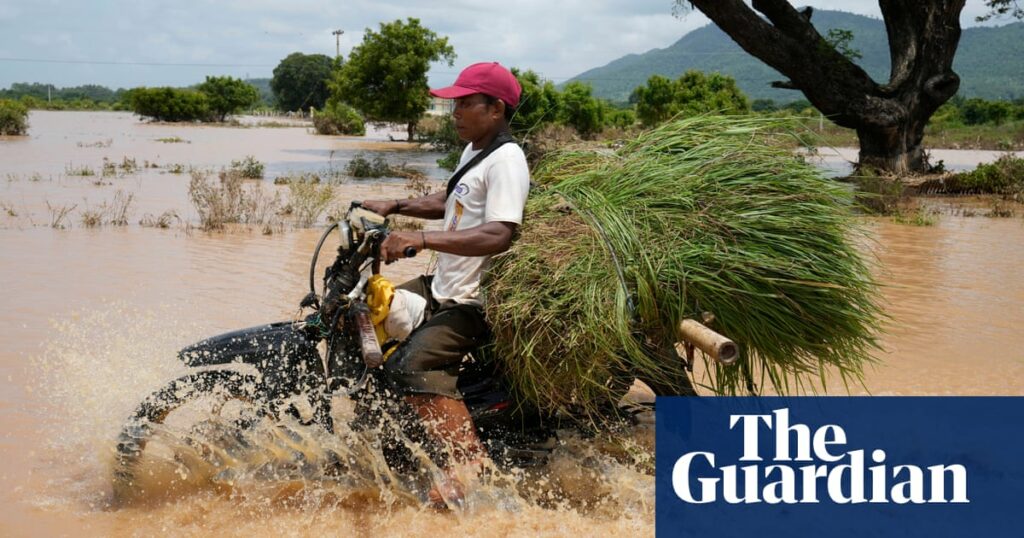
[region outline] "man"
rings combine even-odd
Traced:
[[[468,143],[446,191],[414,199],[364,202],[364,207],[385,216],[397,214],[428,219],[444,218],[443,230],[423,232],[393,232],[381,246],[381,256],[389,263],[401,257],[407,248],[437,251],[437,269],[432,277],[424,276],[404,284],[400,287],[418,293],[428,300],[425,320],[387,361],[384,366],[434,435],[452,444],[454,462],[479,469],[487,457],[456,384],[462,357],[486,340],[489,330],[484,317],[479,281],[492,256],[508,249],[517,226],[521,221],[529,186],[529,172],[523,151],[508,137],[508,121],[520,98],[521,88],[513,74],[496,62],[472,64],[460,73],[453,86],[430,91],[436,97],[454,99],[453,119],[459,138]],[[446,482],[436,484],[430,494],[432,502],[461,503],[462,487],[450,468]]]

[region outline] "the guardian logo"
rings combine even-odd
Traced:
[[[811,504],[827,501],[839,504],[877,503],[922,504],[970,503],[967,494],[968,473],[965,467],[960,464],[920,466],[902,462],[890,463],[884,450],[848,449],[846,433],[840,425],[831,424],[812,430],[807,424],[791,423],[788,407],[766,414],[735,414],[729,416],[729,429],[742,437],[742,455],[736,464],[722,465],[713,452],[701,451],[688,452],[673,462],[671,481],[675,495],[688,504],[708,504],[721,500],[729,504]],[[758,446],[762,435],[774,435],[774,452],[768,462]]]

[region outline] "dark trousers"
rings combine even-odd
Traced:
[[[427,303],[424,314],[424,322],[414,330],[384,364],[385,370],[404,394],[435,394],[456,399],[463,398],[456,386],[463,357],[487,341],[489,329],[485,319],[483,309],[477,306],[448,302],[439,304],[432,296],[431,289],[432,276],[425,275],[404,283],[398,287],[418,294],[426,299]]]

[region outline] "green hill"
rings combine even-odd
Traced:
[[[689,32],[674,44],[664,49],[654,49],[642,54],[631,54],[615,60],[604,66],[589,70],[571,79],[591,83],[597,96],[614,101],[626,101],[634,88],[645,83],[649,75],[658,74],[675,78],[687,70],[716,71],[734,77],[743,91],[753,99],[768,98],[783,102],[804,98],[800,92],[769,87],[772,81],[786,79],[781,74],[745,52],[713,24]],[[964,28],[953,69],[961,76],[960,96],[992,99],[1009,99],[1024,97],[1024,22],[997,27]],[[851,46],[859,50],[863,57],[857,62],[878,82],[887,79],[890,67],[887,37],[883,22],[878,19],[837,11],[815,10],[811,21],[823,36],[832,28],[851,30],[855,36]]]
[[[271,78],[249,78],[244,81],[256,87],[260,95],[261,104],[265,106],[273,106],[275,100],[270,85]]]

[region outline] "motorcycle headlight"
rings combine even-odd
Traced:
[[[339,224],[338,228],[339,236],[339,244],[340,242],[339,251],[347,252],[352,248],[351,235],[351,228],[346,220],[342,220]]]

